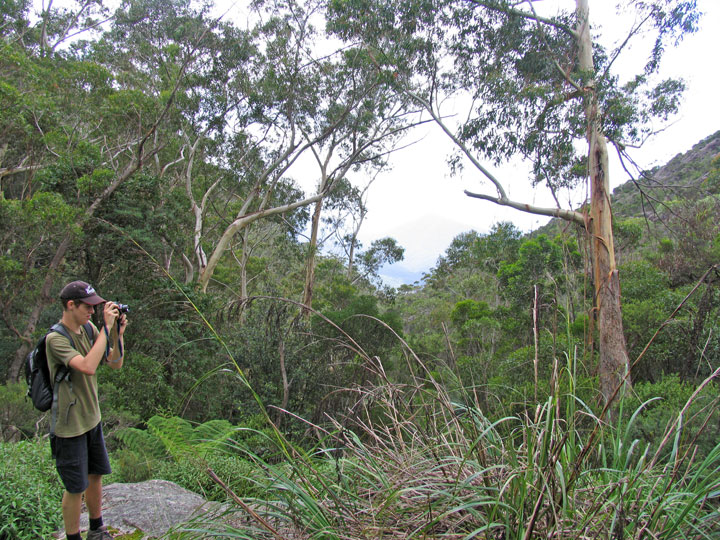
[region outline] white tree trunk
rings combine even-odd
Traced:
[[[595,307],[599,341],[599,375],[600,389],[606,404],[623,394],[626,386],[630,384],[629,362],[623,328],[619,279],[616,265],[612,227],[612,212],[610,200],[608,153],[606,141],[600,125],[600,113],[594,81],[591,77],[585,89],[585,109],[587,125],[588,159],[588,171],[591,187],[591,205],[588,229],[591,239]],[[592,54],[592,43],[590,34],[588,0],[576,0],[578,23],[577,33],[580,69],[587,73],[594,73]]]

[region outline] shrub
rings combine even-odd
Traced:
[[[204,498],[214,501],[226,501],[228,497],[224,490],[211,479],[207,471],[209,467],[234,493],[242,498],[250,498],[262,496],[262,492],[253,478],[253,471],[257,471],[257,466],[236,456],[213,454],[202,460],[183,459],[177,462],[170,460],[156,462],[156,467],[153,473],[153,477],[173,482],[191,491],[201,494]]]
[[[123,448],[112,453],[111,457],[112,473],[105,481],[108,484],[116,482],[125,483],[135,483],[144,481],[152,478],[152,474],[153,460],[146,455],[128,448]]]
[[[141,353],[133,352],[132,361],[127,363],[121,370],[114,370],[103,367],[104,372],[100,380],[100,394],[103,400],[103,410],[104,416],[121,414],[125,415],[129,414],[139,419],[147,419],[177,399],[171,386],[166,382],[163,367],[159,362]]]
[[[54,466],[47,440],[29,440],[16,443],[0,443],[0,528],[0,540],[35,540],[48,537],[62,527],[61,502],[63,488]]]
[[[654,449],[662,440],[668,427],[677,420],[678,415],[696,390],[695,384],[681,380],[677,374],[664,375],[658,383],[638,383],[633,386],[633,397],[626,400],[626,415],[630,415],[640,404],[659,396],[661,398],[650,402],[645,406],[633,425],[632,436],[650,444]],[[710,384],[695,396],[683,416],[681,423],[681,437],[677,440],[681,447],[697,447],[698,456],[708,456],[719,440],[720,414],[717,407],[718,385]]]
[[[124,482],[138,482],[154,478],[171,481],[185,488],[198,493],[211,500],[222,501],[227,499],[226,492],[209,477],[208,467],[234,492],[242,497],[251,497],[260,494],[249,474],[256,466],[242,458],[241,448],[255,456],[269,453],[268,433],[248,427],[239,430],[224,420],[213,420],[193,426],[190,422],[178,417],[153,416],[147,423],[147,429],[128,428],[118,431],[117,437],[124,447],[112,453],[113,474],[107,481]],[[259,418],[251,417],[252,422],[260,424]]]
[[[5,385],[0,385],[0,441],[7,441],[15,440],[38,433],[43,433],[47,430],[49,414],[40,412],[35,409],[27,396],[27,387],[24,383],[12,383]]]

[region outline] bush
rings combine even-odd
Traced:
[[[27,396],[27,384],[23,383],[12,383],[5,385],[0,385],[0,441],[11,441],[38,433],[46,433],[49,422],[49,413],[42,413],[35,409]]]
[[[107,477],[105,483],[109,484],[114,483],[135,483],[144,481],[152,478],[152,474],[153,460],[146,455],[128,448],[122,448],[112,453],[111,458],[112,470],[112,474]]]
[[[47,440],[29,440],[16,443],[0,443],[0,517],[0,540],[36,540],[40,538],[49,538],[51,534],[62,527],[61,503],[63,488],[54,466]]]
[[[638,383],[633,386],[633,397],[625,401],[625,413],[628,417],[643,403],[656,397],[662,398],[651,402],[642,410],[633,427],[632,437],[650,444],[653,449],[661,442],[668,426],[677,419],[679,413],[696,390],[695,384],[680,380],[678,374],[664,375],[658,383]],[[718,385],[713,383],[707,386],[694,397],[680,424],[682,436],[678,441],[682,448],[696,446],[700,457],[707,456],[718,442],[720,435],[720,412],[717,407]]]
[[[200,494],[209,500],[222,501],[227,499],[226,492],[209,477],[208,467],[234,492],[241,497],[251,497],[261,494],[250,475],[256,465],[242,458],[247,454],[240,454],[239,448],[249,448],[253,455],[265,455],[272,452],[267,431],[252,428],[236,429],[226,420],[213,420],[195,426],[180,417],[153,416],[147,423],[148,429],[127,428],[117,432],[117,437],[123,446],[111,454],[113,473],[107,482],[140,482],[153,478],[167,480]],[[260,417],[251,417],[250,422],[260,427],[262,423]]]
[[[265,490],[260,489],[253,478],[253,471],[257,471],[257,465],[235,456],[214,454],[201,461],[183,459],[177,462],[170,460],[156,462],[157,466],[153,473],[153,477],[176,483],[186,489],[200,494],[208,500],[217,501],[226,501],[228,497],[224,490],[211,479],[207,471],[209,467],[234,493],[242,498],[260,497]]]
[[[156,360],[139,352],[133,352],[132,361],[128,362],[119,370],[113,370],[102,366],[104,371],[99,379],[100,388],[99,392],[101,397],[104,416],[130,416],[139,419],[147,419],[178,400],[174,390],[168,384],[165,379],[164,367]]]

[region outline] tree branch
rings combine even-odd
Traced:
[[[529,13],[515,8],[508,5],[500,5],[499,2],[491,0],[465,0],[469,3],[494,11],[517,16],[540,23],[557,28],[574,38],[578,37],[575,29],[555,20],[537,15],[533,8],[533,13]]]
[[[43,166],[41,165],[33,165],[29,166],[24,166],[12,167],[4,168],[0,169],[0,178],[11,175],[17,173],[31,171],[40,170]]]
[[[404,92],[413,99],[417,101],[426,109],[433,119],[478,170],[480,170],[493,184],[497,190],[501,199],[507,199],[505,191],[502,185],[494,175],[478,161],[461,140],[447,127],[440,117],[434,110],[430,103],[420,96],[408,90],[403,89]]]
[[[464,193],[470,197],[489,201],[501,206],[507,206],[524,212],[533,214],[559,218],[579,224],[584,225],[585,221],[583,214],[576,211],[557,208],[540,207],[516,201],[511,200],[506,197],[495,197],[488,195],[475,193],[465,190]]]
[[[585,221],[583,214],[575,211],[558,208],[545,208],[510,200],[499,180],[486,168],[480,163],[461,140],[449,129],[427,101],[420,96],[408,90],[402,90],[408,95],[420,103],[428,112],[445,133],[468,158],[476,168],[482,172],[493,184],[498,192],[498,197],[475,193],[465,190],[467,196],[489,201],[502,206],[507,206],[525,212],[534,214],[560,218],[565,220],[584,225]]]

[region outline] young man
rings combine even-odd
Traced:
[[[87,282],[75,281],[66,285],[60,293],[63,309],[61,322],[72,338],[72,344],[61,333],[51,332],[46,339],[46,349],[51,379],[53,381],[59,366],[63,364],[70,367],[70,380],[59,382],[55,435],[51,440],[52,450],[58,472],[65,487],[62,503],[62,511],[67,540],[80,540],[79,525],[83,495],[89,514],[91,527],[86,540],[107,540],[112,538],[102,520],[102,475],[109,474],[111,470],[102,432],[96,369],[105,358],[111,368],[118,369],[123,365],[123,338],[127,323],[125,315],[119,312],[118,306],[101,298]],[[104,325],[99,331],[90,320],[97,305],[104,304],[102,315]],[[92,347],[84,326],[89,324],[95,338]]]

